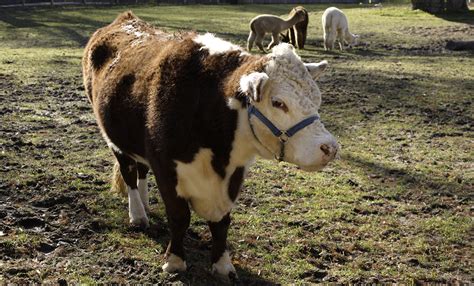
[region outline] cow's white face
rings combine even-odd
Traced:
[[[274,48],[264,72],[256,72],[242,77],[240,83],[242,91],[246,92],[250,98],[250,102],[280,130],[285,131],[301,121],[313,115],[319,115],[318,111],[321,103],[321,93],[315,81],[327,67],[327,62],[304,64],[296,54],[291,46],[286,44],[281,44]],[[283,160],[298,165],[302,170],[313,171],[320,170],[336,157],[339,147],[335,139],[325,128],[322,121],[318,120],[299,131],[285,143],[285,155]],[[258,149],[261,156],[268,158],[274,157],[280,153],[280,141],[256,116],[250,118],[256,136],[261,143]]]

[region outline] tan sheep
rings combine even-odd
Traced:
[[[293,16],[285,20],[273,15],[260,15],[252,19],[250,23],[250,34],[248,40],[247,47],[248,51],[251,51],[254,41],[258,48],[264,52],[266,52],[262,44],[264,35],[267,33],[272,33],[272,40],[266,49],[270,49],[276,45],[280,42],[279,37],[280,32],[288,29],[298,23],[305,20],[305,16],[304,12],[300,10],[296,12]]]
[[[324,33],[324,46],[325,50],[333,49],[335,40],[337,39],[339,43],[340,50],[344,50],[344,42],[350,47],[357,44],[359,36],[353,34],[349,32],[348,23],[347,19],[345,15],[342,11],[335,7],[331,7],[326,9],[322,16],[322,25]]]

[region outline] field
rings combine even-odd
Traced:
[[[340,6],[348,16],[352,31],[361,36],[361,46],[344,52],[323,50],[320,17],[326,5],[307,5],[310,21],[307,49],[299,52],[305,61],[328,60],[331,68],[318,82],[324,98],[320,113],[327,129],[337,136],[342,146],[342,157],[320,173],[306,173],[289,164],[260,160],[252,167],[234,211],[229,237],[229,245],[241,285],[300,284],[324,282],[355,283],[393,282],[410,284],[474,282],[473,220],[474,168],[474,53],[444,50],[446,39],[472,40],[474,36],[474,13],[437,17],[399,5],[384,4],[382,9],[370,5]],[[113,156],[102,139],[83,91],[80,64],[83,48],[89,36],[98,28],[111,22],[119,12],[130,9],[140,17],[171,32],[190,29],[212,32],[235,43],[245,46],[249,19],[260,13],[284,15],[293,7],[288,5],[262,5],[220,6],[153,6],[16,10],[0,10],[0,283],[126,283],[181,283],[195,285],[211,285],[225,282],[212,275],[210,268],[210,236],[206,222],[194,216],[185,242],[188,254],[188,272],[181,274],[167,274],[160,271],[169,237],[163,206],[153,179],[151,185],[152,227],[145,232],[128,227],[127,199],[109,191]]]

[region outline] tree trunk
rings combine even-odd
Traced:
[[[469,11],[468,4],[467,0],[446,0],[446,4],[444,0],[411,0],[412,4],[412,9],[414,10],[419,9],[426,12],[433,14],[444,12],[445,8],[449,12],[462,12]]]
[[[461,12],[468,11],[469,9],[467,4],[467,0],[447,0],[447,3],[446,8],[448,12]]]
[[[432,14],[443,12],[444,8],[444,0],[411,0],[412,2],[412,9],[414,10],[418,9]]]

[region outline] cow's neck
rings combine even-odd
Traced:
[[[237,128],[233,145],[233,152],[240,155],[237,157],[243,161],[238,163],[241,163],[251,161],[257,154],[265,158],[273,158],[272,154],[259,142],[255,138],[250,127],[246,103],[247,105],[246,95],[242,94],[240,90],[240,78],[253,72],[263,72],[268,59],[266,56],[246,56],[242,61],[241,65],[227,77],[224,86],[225,93],[228,100],[228,104],[230,108],[238,111],[238,117]],[[230,156],[235,158],[238,156]]]

